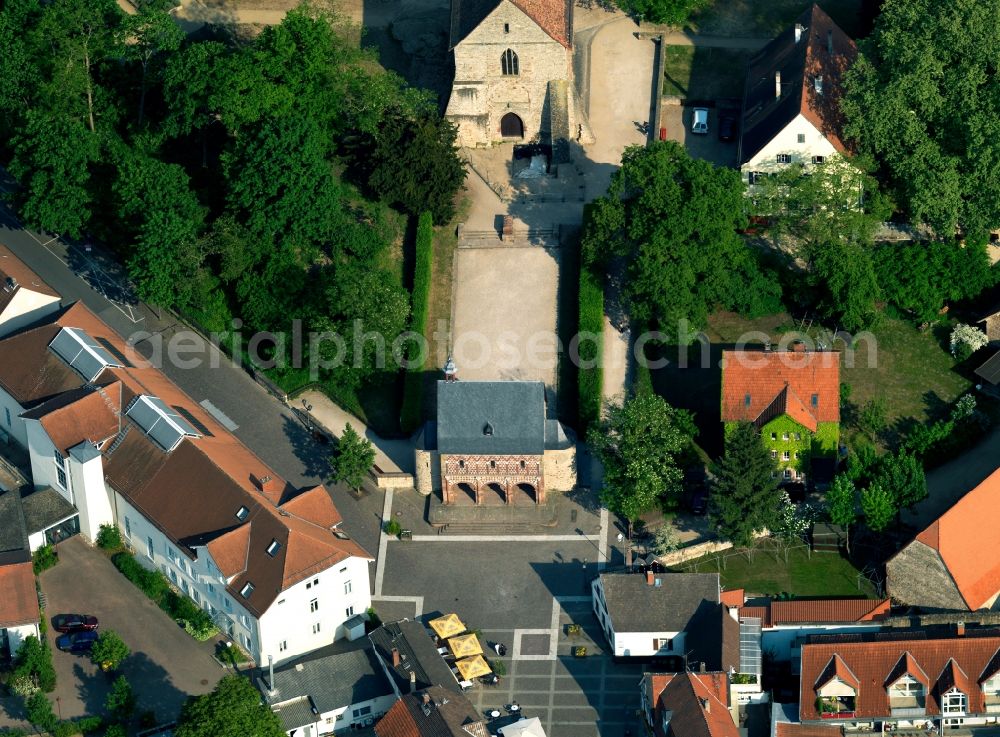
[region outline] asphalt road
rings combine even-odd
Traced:
[[[303,486],[321,483],[328,468],[326,458],[330,448],[317,445],[289,408],[270,395],[242,369],[233,365],[223,356],[217,362],[202,361],[200,366],[182,368],[165,361],[162,370],[198,403],[207,399],[237,425],[235,435],[292,484]],[[95,255],[86,253],[84,249],[23,228],[7,205],[0,203],[0,240],[62,296],[64,304],[81,300],[125,339],[134,338],[139,330],[168,337],[185,328],[167,313],[158,314],[154,309],[130,299],[117,276],[100,267]],[[343,528],[373,555],[377,552],[382,501],[380,492],[357,501],[345,488],[327,484],[333,499],[344,520]]]

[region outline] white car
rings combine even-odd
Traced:
[[[691,132],[697,134],[708,134],[708,108],[693,108],[693,121],[691,129]]]

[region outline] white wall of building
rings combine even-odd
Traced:
[[[602,584],[600,578],[595,578],[592,584],[592,607],[613,650],[613,654],[618,657],[640,657],[682,655],[685,651],[684,647],[685,633],[665,631],[651,632],[617,632],[606,610]]]
[[[808,120],[801,113],[781,131],[750,160],[740,167],[745,183],[750,171],[776,173],[788,164],[777,163],[778,154],[789,154],[792,163],[800,163],[812,167],[812,156],[823,156],[830,159],[839,153],[825,135]],[[804,140],[799,141],[800,135]]]
[[[38,623],[30,623],[21,625],[6,627],[9,648],[11,653],[15,655],[23,640],[30,636],[40,637]]]
[[[346,636],[345,621],[354,615],[363,615],[371,605],[369,581],[369,562],[363,559],[352,557],[286,589],[260,619],[260,636],[262,652],[262,663],[267,663],[267,656],[272,656],[276,664],[316,649]]]
[[[352,730],[353,725],[357,724],[359,728],[370,719],[369,725],[385,714],[396,702],[396,696],[391,694],[387,696],[382,696],[346,706],[320,714],[315,722],[297,727],[286,732],[290,735],[295,733],[296,737],[303,737],[348,732]]]
[[[876,623],[854,623],[850,624],[826,624],[792,625],[770,628],[762,630],[761,647],[763,651],[772,652],[776,660],[784,661],[797,661],[800,655],[800,648],[806,637],[815,634],[838,634],[855,633],[878,630],[881,626]]]
[[[25,421],[18,416],[25,410],[6,392],[0,387],[0,429],[24,448],[28,447],[27,431],[25,425]]]
[[[56,489],[72,504],[76,507],[76,501],[73,486],[65,456],[54,445],[39,421],[30,419],[25,420],[33,486],[38,489],[50,486]],[[63,473],[58,473],[61,466]],[[62,459],[61,464],[57,457]]]
[[[27,326],[58,310],[60,305],[60,298],[36,292],[21,286],[6,307],[0,314],[0,337],[10,334]]]
[[[101,525],[115,523],[110,491],[104,481],[102,457],[94,451],[81,455],[76,448],[72,448],[66,462],[70,484],[73,489],[79,515],[80,531],[88,540],[95,541]]]

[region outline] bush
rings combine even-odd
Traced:
[[[109,726],[105,732],[104,737],[127,737],[127,732],[124,726],[118,724],[114,724]]]
[[[169,590],[169,584],[165,576],[158,571],[145,568],[130,554],[126,552],[119,552],[112,557],[112,562],[119,571],[150,598],[159,603]]]
[[[136,697],[131,685],[124,676],[120,676],[114,681],[105,701],[105,708],[115,718],[121,721],[128,721],[131,717],[136,705]]]
[[[414,275],[411,299],[411,317],[410,328],[413,333],[422,336],[426,333],[433,265],[433,222],[430,213],[424,211],[419,217],[416,234]],[[407,433],[412,433],[419,427],[422,417],[422,392],[423,384],[422,373],[424,361],[418,366],[409,366],[405,376],[404,393],[400,421],[402,430]],[[410,342],[407,358],[412,361],[416,360],[423,344]]]
[[[206,612],[199,610],[194,617],[182,620],[182,624],[186,632],[199,642],[203,642],[209,639],[216,634],[219,630],[217,626]]]
[[[390,519],[384,526],[385,533],[391,536],[398,536],[402,529],[401,525],[398,521],[394,519]]]
[[[46,643],[33,636],[28,636],[21,644],[17,652],[15,662],[14,677],[20,681],[26,678],[30,679],[42,692],[52,692],[56,684],[56,675],[52,660],[51,651]]]
[[[603,344],[604,310],[603,280],[587,266],[582,266],[580,273],[579,308],[578,353],[579,419],[580,431],[585,434],[588,428],[599,420],[602,403],[603,379],[603,370],[601,365]]]
[[[28,673],[15,673],[10,679],[6,685],[12,694],[23,699],[28,697],[40,690],[35,681],[34,677]]]
[[[90,660],[106,672],[116,670],[131,653],[129,648],[116,632],[109,630],[104,630],[98,637],[91,648],[90,655]]]
[[[71,737],[78,735],[96,732],[103,726],[103,720],[99,717],[85,717],[75,720],[67,720],[58,723],[52,733],[56,737]]]
[[[503,661],[499,660],[490,660],[489,664],[493,671],[497,676],[505,676],[507,673],[506,667]]]
[[[28,734],[24,730],[12,728],[6,729],[0,729],[0,737],[28,737]]]
[[[115,525],[111,524],[105,524],[100,526],[96,542],[99,547],[106,550],[117,550],[123,547],[122,539],[119,528]]]
[[[34,573],[37,575],[55,566],[58,562],[58,556],[54,548],[50,545],[44,545],[36,550],[32,556]]]
[[[57,725],[58,721],[53,711],[51,703],[43,693],[38,692],[29,697],[25,703],[25,710],[28,721],[40,729],[47,732],[53,732]]]

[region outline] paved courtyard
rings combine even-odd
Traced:
[[[457,249],[454,284],[452,347],[459,377],[466,380],[540,380],[552,391],[556,378],[556,297],[558,278],[558,250],[533,245]]]
[[[80,612],[97,616],[102,630],[115,630],[133,651],[120,670],[133,686],[138,698],[137,712],[152,710],[162,722],[174,718],[188,696],[209,692],[225,672],[211,655],[215,645],[211,642],[199,643],[192,638],[124,577],[101,552],[88,546],[79,536],[58,545],[60,564],[41,574],[41,587],[47,598],[46,617],[50,620],[55,614]],[[55,649],[55,633],[50,626],[48,634],[57,673],[57,689],[50,697],[63,718],[100,714],[110,685],[109,679],[92,664],[87,656],[61,652]]]

